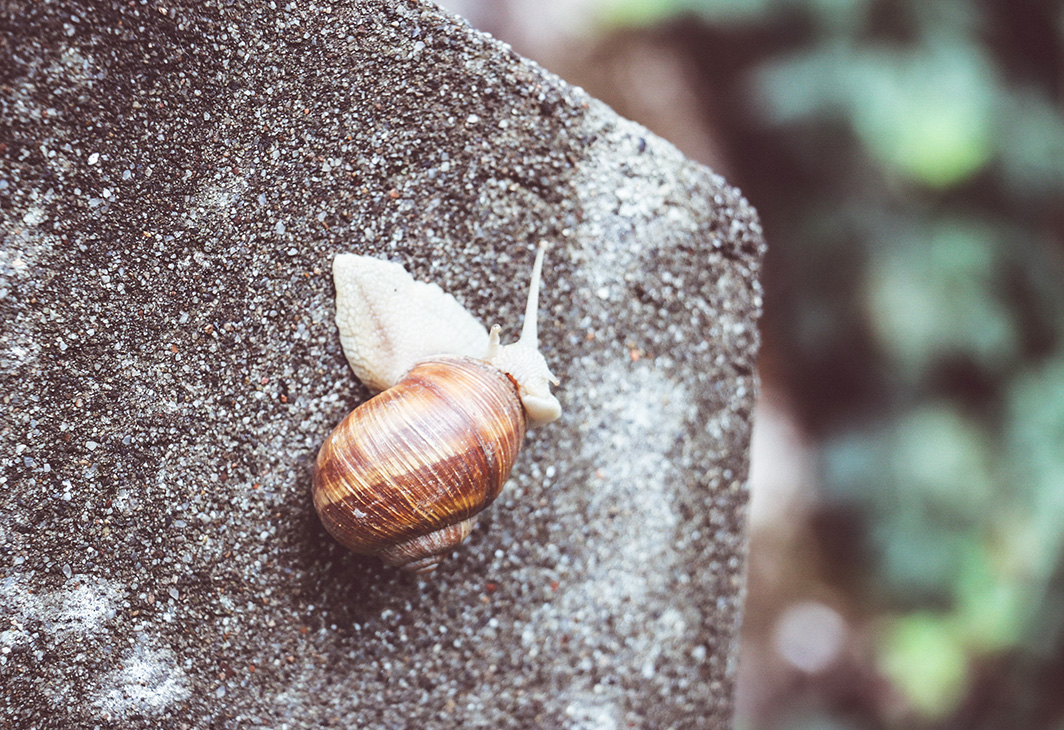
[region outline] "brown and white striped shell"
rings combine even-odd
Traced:
[[[327,530],[336,540],[356,553],[379,555],[386,564],[413,571],[429,570],[470,533],[476,515],[496,499],[508,477],[525,435],[525,416],[515,384],[504,373],[486,362],[472,358],[442,357],[418,363],[398,384],[353,410],[336,428],[319,451],[313,491],[314,504]]]
[[[521,339],[510,345],[500,346],[498,324],[488,333],[451,297],[437,287],[414,281],[400,266],[367,257],[341,254],[334,261],[338,322],[344,352],[356,373],[368,386],[384,391],[351,412],[332,432],[318,454],[313,485],[313,503],[325,527],[338,542],[358,553],[379,555],[385,563],[408,571],[427,572],[469,535],[477,515],[498,496],[511,471],[527,427],[549,422],[560,416],[560,406],[548,387],[555,380],[538,350],[536,311],[544,248],[541,244],[533,271]]]

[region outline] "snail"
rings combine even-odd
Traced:
[[[436,285],[416,281],[401,265],[367,256],[339,253],[333,261],[337,324],[344,354],[357,377],[378,394],[349,413],[325,441],[317,457],[312,490],[314,506],[327,531],[340,543],[354,552],[379,556],[385,564],[418,573],[429,572],[470,534],[477,516],[499,495],[521,446],[527,428],[551,422],[560,416],[561,408],[549,385],[557,383],[538,348],[537,309],[545,246],[541,242],[535,258],[522,329],[518,341],[502,346],[498,323],[489,332],[449,294]]]

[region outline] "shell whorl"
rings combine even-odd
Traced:
[[[386,562],[411,570],[430,570],[439,559],[468,535],[474,517],[497,497],[508,477],[525,434],[526,417],[513,382],[507,375],[484,361],[463,357],[438,357],[418,363],[397,384],[353,410],[336,428],[319,451],[313,489],[314,504],[323,523],[334,539],[355,552],[380,555]]]
[[[431,572],[448,553],[463,541],[471,532],[476,520],[475,516],[427,534],[384,548],[378,555],[386,565],[410,572],[423,573]]]

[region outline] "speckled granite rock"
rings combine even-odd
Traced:
[[[683,160],[673,148],[459,21],[415,2],[74,2],[0,1],[0,316],[0,460],[0,727],[201,728],[651,728],[728,726],[744,565],[743,515],[760,296],[757,275],[763,246],[754,211],[717,176]],[[553,241],[541,310],[543,349],[562,382],[563,420],[532,433],[508,487],[465,544],[432,578],[419,580],[342,551],[317,523],[308,495],[315,450],[335,423],[367,395],[343,362],[332,318],[331,255],[340,250],[379,253],[451,291],[485,322],[519,323],[534,243]]]

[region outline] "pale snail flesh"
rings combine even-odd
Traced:
[[[545,246],[540,244],[533,270],[521,336],[513,345],[500,345],[498,324],[489,332],[451,296],[437,286],[415,281],[400,265],[365,256],[339,254],[332,267],[337,294],[337,321],[344,353],[357,376],[379,394],[351,412],[326,439],[317,457],[313,488],[314,505],[326,529],[338,542],[357,553],[378,555],[386,564],[421,573],[430,571],[470,534],[477,515],[496,499],[508,477],[528,427],[555,421],[562,410],[549,385],[556,382],[538,348],[536,317]]]

